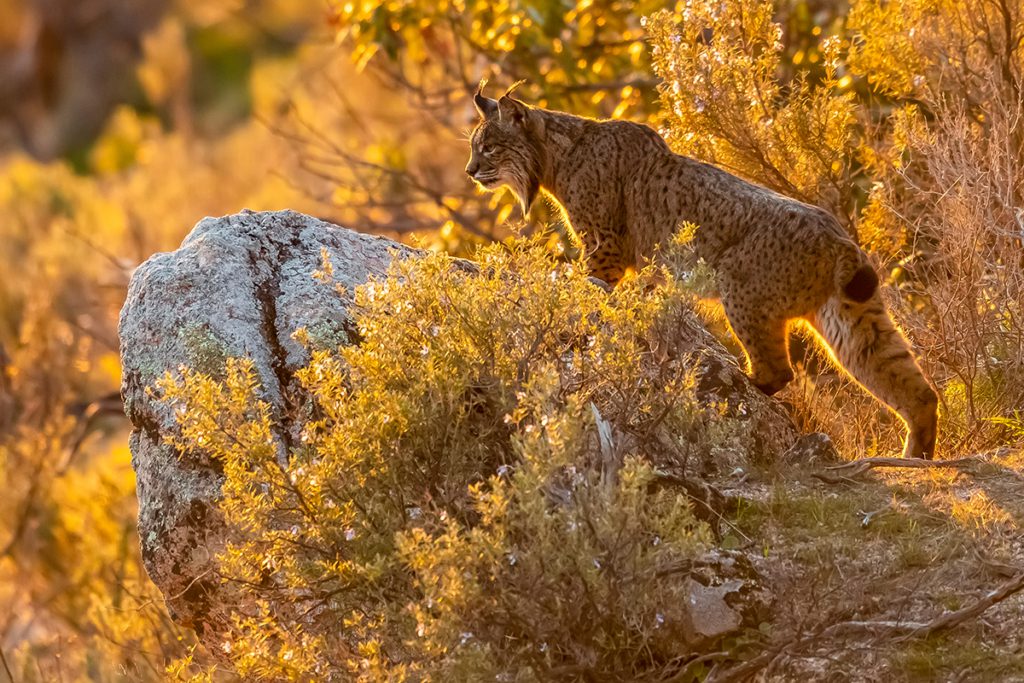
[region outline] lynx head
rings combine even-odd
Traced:
[[[492,191],[504,185],[510,187],[517,196],[525,214],[533,202],[540,187],[543,156],[536,112],[528,105],[512,97],[512,93],[523,81],[513,85],[497,100],[482,95],[485,79],[480,84],[474,96],[474,104],[481,118],[471,136],[471,157],[466,169],[467,174],[483,188]]]

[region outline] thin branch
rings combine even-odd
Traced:
[[[777,659],[783,656],[789,650],[809,639],[797,637],[775,648],[769,650],[739,665],[717,672],[717,666],[713,668],[704,683],[730,683],[743,680],[772,664]]]
[[[724,651],[718,651],[705,654],[694,658],[686,662],[682,669],[668,678],[660,679],[660,683],[679,683],[694,680],[694,674],[696,667],[707,662],[727,657],[729,653]]]
[[[0,551],[0,558],[13,554],[21,538],[26,531],[36,503],[36,497],[39,493],[45,460],[41,458],[32,475],[31,481],[20,512],[15,523],[9,539]]]
[[[828,483],[838,483],[876,468],[897,468],[928,469],[949,468],[963,470],[971,470],[980,465],[993,464],[990,458],[1003,452],[997,451],[988,455],[977,455],[958,459],[936,460],[927,460],[918,458],[880,457],[865,458],[838,465],[828,467],[822,472],[818,472],[814,476]],[[1024,475],[1012,469],[1005,468],[1005,472],[1012,477],[1024,480]]]
[[[824,630],[818,637],[823,638],[843,634],[848,634],[899,635],[900,642],[919,637],[926,637],[934,633],[956,627],[978,616],[991,607],[1024,589],[1024,571],[1012,579],[990,592],[967,607],[946,613],[928,622],[906,622],[898,620],[858,621],[849,621],[836,623]]]
[[[2,663],[5,672],[9,679],[11,683],[15,683],[15,679],[4,654],[2,648],[0,648],[0,663]]]
[[[911,639],[927,637],[935,633],[953,628],[979,616],[989,608],[1003,601],[1024,589],[1024,571],[1014,578],[995,589],[965,608],[945,613],[928,622],[907,622],[899,620],[847,621],[835,623],[816,633],[798,636],[739,665],[719,672],[712,671],[705,681],[719,683],[743,680],[768,666],[791,650],[812,645],[821,646],[827,639],[851,635],[898,636],[898,643]]]

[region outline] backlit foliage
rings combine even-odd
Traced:
[[[87,152],[45,163],[8,148],[3,120],[0,126],[0,378],[0,652],[16,681],[164,680],[164,667],[194,644],[193,632],[170,621],[158,590],[145,574],[137,539],[135,483],[127,441],[127,426],[117,393],[120,381],[116,324],[130,270],[153,252],[174,247],[199,214],[229,212],[243,205],[273,207],[307,202],[268,172],[286,146],[253,121],[210,144],[162,119],[160,99],[150,107],[117,106]],[[170,65],[197,59],[186,47],[164,37],[147,54]],[[159,78],[181,75],[171,67],[155,69],[145,80],[157,95],[181,89],[177,80],[158,85]],[[17,80],[3,79],[0,115],[8,115],[8,103],[31,104],[4,91]],[[38,9],[15,3],[19,23]],[[30,33],[23,22],[10,40],[18,40]],[[0,12],[4,41],[8,30],[6,5]],[[46,118],[40,113],[30,121],[47,130]],[[197,664],[208,658],[198,652]]]
[[[548,0],[444,0],[440,2],[397,0],[379,2],[361,1],[332,1],[333,19],[338,29],[338,39],[353,46],[353,57],[359,65],[380,68],[403,87],[416,88],[426,105],[446,109],[459,105],[481,77],[500,75],[513,80],[526,79],[539,94],[541,105],[619,117],[630,113],[650,111],[654,95],[641,17],[672,4],[663,0],[580,0],[576,2],[552,2]]]
[[[720,3],[690,2],[648,18],[654,67],[663,80],[660,88],[665,108],[661,120],[667,138],[678,151],[711,161],[782,193],[832,209],[872,254],[894,288],[886,292],[889,304],[923,356],[923,364],[944,395],[940,451],[950,455],[994,446],[1011,434],[990,419],[1006,416],[1024,401],[1024,349],[1022,332],[1021,201],[1024,184],[1024,138],[1021,133],[1024,9],[1018,2],[853,1],[847,20],[833,36],[820,32],[817,69],[792,70],[796,55],[789,61],[771,1],[728,0]],[[839,437],[852,454],[892,447],[892,435],[877,425],[893,424],[860,393],[843,391],[837,405],[835,385],[825,381],[810,389],[799,381],[790,393],[802,407],[797,416],[806,427],[841,433],[833,417],[838,404],[859,404],[849,437]]]
[[[123,275],[110,251],[127,233],[123,210],[107,197],[95,195],[93,184],[60,165],[44,166],[17,157],[0,166],[0,232],[5,246],[0,251],[0,454],[0,632],[0,646],[10,644],[6,657],[18,680],[55,680],[61,670],[101,680],[117,668],[138,680],[158,680],[163,661],[180,653],[181,641],[190,637],[172,623],[159,605],[159,595],[142,569],[134,521],[134,479],[123,431],[114,429],[120,404],[101,398],[118,387],[119,367],[112,319],[120,298],[106,289]]]
[[[994,446],[1009,437],[1019,442],[1020,436],[988,418],[1010,417],[1024,402],[1024,212],[1024,130],[1021,126],[1024,78],[1024,6],[1019,2],[981,0],[970,2],[856,2],[849,21],[854,29],[850,67],[883,92],[898,97],[887,141],[871,194],[874,213],[863,220],[866,235],[902,236],[902,245],[892,256],[899,259],[899,269],[893,273],[903,296],[895,302],[924,354],[925,363],[946,394],[946,445],[959,452]],[[900,41],[904,57],[877,68],[889,41]],[[892,21],[904,23],[896,38],[886,29]]]
[[[825,203],[841,214],[851,200],[851,149],[854,112],[853,94],[845,90],[851,79],[840,77],[839,40],[832,37],[821,46],[823,61],[821,77],[812,83],[807,72],[800,71],[787,84],[778,80],[784,51],[781,26],[773,20],[774,6],[770,1],[733,0],[721,3],[686,2],[679,13],[662,12],[647,19],[655,68],[662,77],[663,116],[668,140],[676,152],[704,159],[800,200]]]
[[[179,379],[169,375],[160,385],[164,400],[175,404],[182,428],[176,446],[209,453],[226,467],[224,511],[237,536],[222,560],[222,578],[250,592],[268,618],[240,619],[230,652],[241,673],[248,676],[291,677],[358,675],[370,679],[431,674],[433,680],[479,680],[501,674],[520,681],[555,676],[560,672],[628,679],[673,669],[677,657],[692,654],[683,635],[686,602],[679,574],[711,541],[705,526],[694,519],[685,492],[669,483],[692,458],[707,458],[715,447],[744,448],[743,432],[714,407],[698,405],[684,360],[668,353],[685,297],[675,290],[650,289],[648,272],[609,295],[589,280],[578,263],[559,264],[536,241],[484,249],[473,272],[440,255],[394,265],[388,279],[373,281],[357,290],[355,320],[364,339],[358,346],[316,351],[300,378],[316,405],[285,463],[247,360],[230,361],[224,383],[186,369]],[[282,630],[278,619],[304,625],[300,633]]]
[[[868,249],[887,282],[886,296],[943,394],[941,453],[951,456],[1024,443],[1024,321],[1022,63],[1024,11],[1019,0],[854,0],[847,5],[798,0],[648,1],[367,2],[270,0],[31,2],[0,2],[0,519],[0,652],[19,680],[162,680],[165,662],[182,656],[171,675],[214,671],[188,630],[172,625],[143,570],[134,525],[134,485],[118,403],[117,315],[130,271],[155,251],[174,248],[199,217],[248,209],[301,209],[361,230],[416,236],[433,249],[469,254],[476,243],[507,235],[515,204],[497,195],[480,196],[464,177],[465,133],[476,117],[467,97],[483,75],[500,87],[525,77],[524,100],[588,115],[629,117],[657,124],[675,148],[835,212]],[[252,447],[248,470],[235,452],[237,482],[263,477],[270,493],[233,489],[241,548],[258,550],[310,615],[307,633],[280,633],[273,618],[284,603],[272,590],[228,645],[243,670],[285,676],[323,669],[398,676],[413,663],[442,677],[599,662],[566,631],[551,634],[546,618],[584,632],[594,626],[566,600],[548,606],[535,599],[556,590],[618,596],[629,608],[618,612],[598,665],[624,678],[658,669],[666,625],[652,631],[644,571],[699,548],[704,534],[683,509],[667,513],[671,490],[648,493],[638,483],[653,475],[637,454],[664,467],[693,456],[646,451],[667,446],[654,435],[690,435],[705,418],[685,401],[654,427],[640,410],[662,385],[688,397],[685,373],[652,374],[642,388],[628,382],[622,358],[651,351],[636,345],[668,304],[636,292],[603,296],[561,269],[570,284],[529,300],[534,311],[558,312],[526,378],[511,374],[522,338],[485,332],[506,308],[470,319],[480,335],[445,352],[427,328],[413,357],[431,387],[376,369],[356,378],[347,358],[318,354],[305,377],[322,402],[287,467],[278,443],[270,444],[243,364],[234,367],[234,396],[208,385],[217,406],[233,405]],[[829,431],[847,456],[895,452],[899,424],[813,358],[787,395],[801,428]],[[640,564],[632,585],[571,562],[597,553],[596,536],[568,534],[581,526],[584,503],[605,535],[613,526],[632,542],[615,551]],[[554,331],[596,338],[614,349],[613,373],[567,387],[547,385],[566,354],[587,353]],[[602,419],[631,435],[614,487],[597,487],[595,436]],[[357,419],[357,396],[377,395],[396,419],[388,425],[356,424],[367,450],[357,453],[338,426]],[[538,511],[550,463],[576,463],[578,497]],[[367,512],[339,504],[351,491],[323,492],[323,481],[352,483],[313,458],[355,466],[368,485]],[[391,462],[382,446],[399,431],[420,443],[418,460]],[[302,525],[302,505],[283,516],[275,504],[296,502],[299,491],[336,527]],[[366,321],[415,290],[396,288],[364,302]],[[515,275],[536,287],[532,267],[549,274],[550,261],[518,255]],[[399,509],[382,496],[400,474],[410,506]],[[558,570],[535,596],[531,581],[541,560]],[[644,534],[663,527],[676,545],[643,546]],[[492,625],[534,630],[513,646]],[[232,555],[234,577],[265,571]],[[429,431],[427,419],[461,426],[445,435]],[[319,555],[332,542],[352,551],[341,558]],[[556,219],[539,202],[531,225]],[[613,402],[612,380],[637,404]],[[210,439],[230,411],[209,415]],[[356,596],[377,611],[352,617]],[[509,284],[485,277],[490,297]],[[567,317],[573,305],[592,316]]]

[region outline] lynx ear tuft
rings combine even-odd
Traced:
[[[526,83],[526,79],[522,79],[512,84],[505,92],[502,97],[503,98],[510,96],[513,92],[521,86]]]
[[[490,118],[499,112],[498,101],[487,97],[483,95],[483,89],[487,83],[487,79],[483,78],[480,82],[473,98],[474,105],[481,118],[486,119]]]
[[[526,81],[524,80],[519,80],[508,88],[498,101],[499,109],[499,120],[507,120],[517,124],[521,124],[525,121],[529,107],[524,103],[512,97],[512,93]]]

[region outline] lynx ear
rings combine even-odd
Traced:
[[[473,101],[476,109],[481,118],[488,119],[499,113],[499,105],[498,101],[484,96],[482,91],[487,82],[487,78],[481,80],[474,95]]]
[[[523,122],[526,118],[529,108],[526,104],[512,97],[512,93],[526,81],[520,80],[510,86],[498,101],[498,107],[499,119],[503,121],[508,121],[519,124]]]

